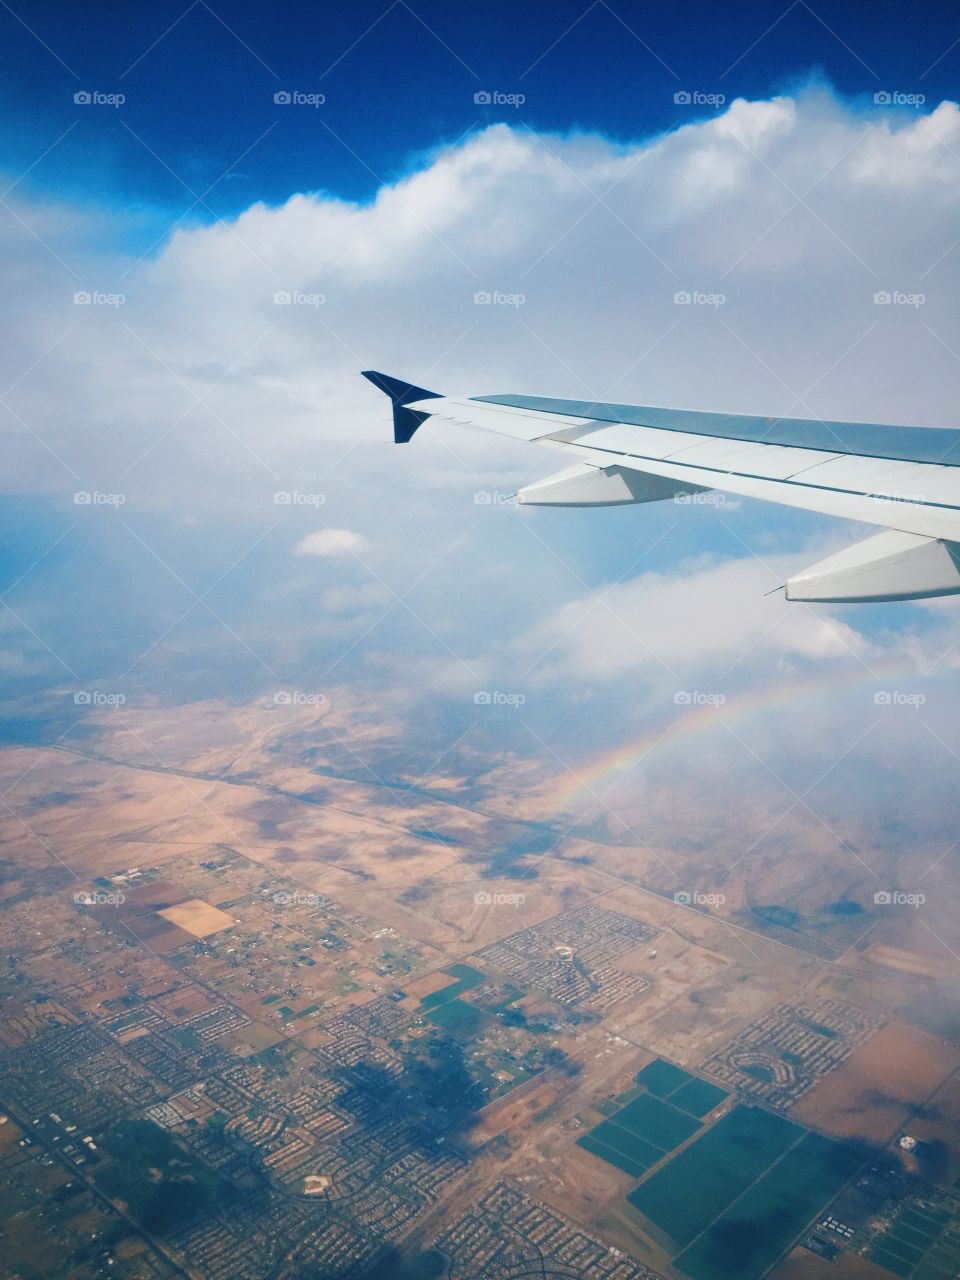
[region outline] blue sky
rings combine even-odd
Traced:
[[[762,0],[747,5],[616,3],[561,0],[546,6],[498,0],[466,6],[431,0],[358,0],[350,5],[282,3],[268,6],[183,0],[139,6],[108,2],[95,9],[45,1],[0,8],[1,102],[5,121],[0,166],[15,178],[32,165],[25,188],[63,194],[144,215],[175,210],[201,220],[238,211],[258,199],[276,203],[296,191],[321,190],[352,199],[369,198],[381,183],[408,169],[415,155],[497,119],[548,132],[586,129],[628,142],[689,121],[698,108],[673,102],[678,91],[760,98],[819,74],[845,96],[869,99],[879,90],[923,94],[932,102],[955,92],[960,63],[956,9],[943,3],[917,8],[897,0],[850,3]],[[84,110],[73,103],[73,93],[84,90],[126,95],[121,109]],[[274,105],[275,92],[323,93],[323,107]],[[473,102],[477,92],[524,96],[521,105]]]

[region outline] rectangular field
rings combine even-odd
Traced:
[[[756,1280],[767,1271],[819,1210],[834,1198],[863,1164],[863,1153],[809,1131],[675,1260],[675,1265],[695,1280]]]
[[[700,1126],[699,1121],[687,1114],[649,1094],[642,1094],[626,1105],[608,1122],[643,1138],[664,1152],[672,1150],[691,1136]]]
[[[656,1059],[637,1074],[636,1081],[650,1093],[663,1099],[683,1085],[691,1081],[694,1077],[680,1067],[662,1059]]]
[[[445,1029],[455,1036],[462,1037],[469,1037],[475,1034],[489,1022],[489,1017],[472,1005],[455,997],[430,1010],[427,1016],[430,1022]]]
[[[456,980],[423,996],[420,1001],[421,1007],[426,1009],[433,1008],[461,995],[465,991],[486,981],[486,975],[466,964],[456,963],[442,971]]]
[[[701,1118],[720,1104],[728,1096],[727,1092],[718,1086],[695,1076],[683,1069],[663,1059],[656,1059],[636,1075],[636,1083],[648,1093],[693,1116]]]
[[[628,1135],[614,1126],[599,1126],[595,1130],[581,1138],[577,1145],[602,1159],[607,1163],[623,1170],[637,1179],[662,1157],[664,1153],[637,1137]]]
[[[669,1096],[670,1104],[698,1118],[705,1116],[727,1098],[728,1094],[718,1086],[703,1080],[692,1078]]]
[[[701,1127],[698,1119],[649,1093],[642,1092],[615,1110],[588,1134],[579,1140],[577,1145],[638,1178],[666,1154],[687,1140]]]
[[[712,1222],[776,1160],[800,1140],[804,1131],[790,1122],[755,1108],[737,1106],[699,1139],[688,1147],[628,1196],[629,1202],[680,1246],[687,1245]]]

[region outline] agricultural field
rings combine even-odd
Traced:
[[[768,1270],[808,1222],[852,1178],[864,1162],[860,1152],[814,1133],[806,1133],[792,1149],[715,1221],[674,1261],[677,1267],[696,1280],[755,1280]]]
[[[697,1280],[750,1280],[765,1273],[815,1213],[836,1195],[862,1164],[861,1154],[765,1111],[738,1105],[628,1196],[628,1202],[671,1240],[680,1251],[674,1266]]]
[[[960,1231],[955,1221],[951,1228],[951,1215],[944,1210],[928,1206],[922,1207],[912,1204],[897,1216],[890,1229],[877,1239],[869,1255],[871,1261],[905,1280],[952,1280],[960,1271]]]
[[[723,1091],[705,1081],[701,1081],[671,1063],[657,1059],[635,1077],[639,1088],[628,1092],[615,1103],[603,1103],[599,1109],[606,1118],[577,1143],[580,1147],[637,1178],[669,1153],[692,1137],[701,1126],[700,1118],[727,1096]],[[676,1099],[684,1093],[689,1098],[685,1107]]]
[[[650,1093],[691,1115],[701,1118],[715,1108],[729,1096],[726,1091],[716,1085],[695,1076],[672,1063],[659,1058],[637,1073],[636,1082]]]
[[[427,1016],[432,1023],[445,1029],[457,1037],[470,1037],[478,1033],[489,1019],[484,1013],[468,1003],[458,998],[453,998],[431,1009]]]
[[[431,1009],[459,996],[473,987],[482,984],[487,980],[485,975],[468,964],[456,963],[442,971],[454,981],[421,997],[421,1008]]]

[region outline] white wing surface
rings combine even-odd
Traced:
[[[886,532],[869,538],[795,576],[785,585],[788,599],[843,602],[916,599],[960,592],[960,430],[738,415],[513,395],[447,398],[370,371],[365,375],[393,399],[395,438],[405,444],[428,416],[446,424],[471,426],[558,449],[576,464],[519,492],[519,502],[541,505],[586,506],[649,502],[714,489],[881,526]]]

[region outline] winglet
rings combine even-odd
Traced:
[[[375,371],[362,371],[362,375],[371,382],[380,390],[390,397],[393,405],[394,438],[395,443],[402,444],[408,443],[422,423],[430,414],[407,408],[408,404],[430,398],[442,398],[440,393],[429,391],[388,375]]]

